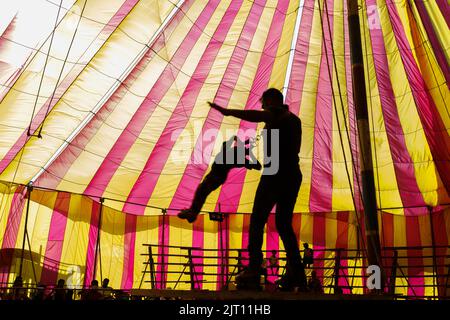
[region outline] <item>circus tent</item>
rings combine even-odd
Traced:
[[[300,243],[309,243],[322,258],[334,258],[334,252],[320,251],[320,247],[364,251],[365,243],[357,122],[353,102],[347,0],[77,0],[16,1],[0,14],[0,283],[12,282],[22,266],[25,281],[53,284],[61,277],[74,286],[89,284],[94,277],[109,277],[114,288],[138,288],[146,260],[144,244],[157,245],[160,252],[177,253],[176,245],[218,249],[224,236],[226,248],[246,248],[248,223],[260,172],[234,168],[225,184],[209,197],[198,220],[192,225],[175,217],[178,211],[190,205],[192,196],[229,133],[239,134],[249,129],[258,134],[263,126],[222,116],[207,106],[209,100],[230,108],[259,109],[261,93],[271,86],[282,90],[289,108],[302,120],[301,169],[304,177],[295,208],[294,225]],[[381,247],[425,247],[421,253],[406,249],[404,287],[397,293],[424,295],[445,287],[450,240],[450,143],[449,40],[450,9],[446,1],[364,0],[359,8]],[[264,250],[283,250],[272,214],[266,228]],[[226,212],[225,225],[209,220],[207,212]],[[177,273],[157,273],[158,280],[178,279]],[[348,267],[365,265],[365,259],[348,259]],[[201,288],[216,289],[215,274]],[[219,266],[204,266],[205,273],[216,274]],[[359,273],[355,281],[363,283],[365,275]],[[180,272],[182,264],[173,270]]]

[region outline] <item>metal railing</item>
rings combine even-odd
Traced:
[[[195,247],[179,246],[163,246],[144,244],[146,252],[141,254],[146,257],[139,288],[149,284],[151,289],[191,289],[230,290],[234,288],[234,277],[248,262],[248,256],[245,249],[207,249]],[[450,284],[450,246],[389,247],[382,248],[383,291],[397,296],[401,299],[448,299]],[[367,273],[367,260],[362,251],[339,248],[315,248],[314,253],[314,262],[311,268],[306,268],[307,277],[310,278],[312,271],[316,273],[326,294],[361,294],[370,292],[367,286],[367,281],[371,275]],[[285,251],[276,251],[278,263],[277,273],[273,274],[274,267],[267,266],[267,277],[262,277],[262,284],[269,286],[273,285],[274,280],[285,272],[286,260]],[[268,258],[272,250],[263,250],[264,257]],[[434,254],[425,254],[424,251],[434,249]]]

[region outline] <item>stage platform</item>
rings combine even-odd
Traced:
[[[357,300],[361,301],[366,300],[394,300],[399,297],[394,295],[380,294],[353,295],[351,294],[320,294],[297,292],[284,292],[276,291],[272,292],[266,291],[252,291],[236,290],[228,291],[192,290],[170,290],[148,289],[134,289],[130,291],[133,299],[157,299],[198,300]]]

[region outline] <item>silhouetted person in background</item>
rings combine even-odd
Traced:
[[[112,299],[113,295],[113,291],[112,287],[109,286],[109,279],[105,277],[102,283],[102,288],[101,292],[103,296],[103,298],[108,300]]]
[[[306,278],[296,237],[292,225],[293,210],[295,205],[302,179],[302,175],[299,165],[299,156],[301,141],[301,121],[296,115],[290,112],[288,106],[283,103],[283,95],[278,89],[270,88],[263,93],[261,100],[263,110],[249,110],[227,109],[213,103],[208,102],[212,108],[217,110],[225,116],[231,116],[252,122],[264,122],[268,141],[264,141],[265,155],[272,150],[272,143],[278,143],[279,151],[278,155],[279,167],[276,173],[270,174],[271,168],[267,161],[263,161],[265,168],[256,192],[249,228],[249,241],[248,248],[250,261],[248,268],[235,278],[239,286],[252,288],[254,284],[259,283],[261,271],[260,267],[263,257],[261,249],[263,241],[264,228],[272,209],[276,204],[276,226],[287,253],[287,273],[277,282],[283,290],[293,290],[296,286],[306,291]],[[272,141],[272,134],[279,133],[279,141]]]
[[[23,285],[23,280],[21,276],[17,276],[13,284],[11,292],[7,297],[7,300],[28,300],[28,298],[26,294],[26,291]]]
[[[65,301],[66,299],[65,279],[59,279],[56,286],[50,295],[50,300],[59,301]]]
[[[309,268],[313,263],[314,258],[313,257],[313,250],[310,248],[309,247],[308,243],[304,243],[303,245],[304,249],[303,259],[303,263],[305,266],[305,267]]]
[[[41,301],[45,300],[45,295],[46,285],[41,283],[40,282],[37,286],[36,290],[33,295],[32,300],[37,301]]]
[[[104,297],[103,296],[99,290],[98,282],[97,280],[93,280],[91,281],[91,285],[88,290],[83,290],[81,297],[81,300],[100,300]]]
[[[237,266],[237,273],[239,273],[243,270],[244,266],[244,264],[242,262],[243,259],[242,254],[242,249],[238,249],[238,254],[236,268]]]
[[[323,293],[323,290],[322,285],[320,281],[317,277],[316,271],[312,271],[311,276],[311,277],[308,282],[308,288],[311,292],[318,293]]]
[[[272,250],[272,254],[269,258],[269,265],[271,270],[271,274],[273,275],[278,276],[279,266],[278,259],[276,255],[276,250]]]
[[[267,276],[268,278],[268,272],[267,268],[268,260],[269,259],[263,258],[261,266],[262,272],[263,278],[264,276],[264,283],[267,283],[268,281]]]
[[[250,139],[243,142],[236,136],[223,143],[221,151],[216,157],[209,173],[200,184],[197,189],[192,203],[190,208],[182,210],[178,215],[179,218],[186,219],[191,223],[195,221],[209,194],[218,188],[226,181],[228,174],[231,169],[244,167],[248,169],[255,169],[260,170],[262,166],[251,152],[251,147],[247,148],[246,146],[250,143]],[[244,155],[246,159],[238,159],[238,155]],[[236,142],[236,146],[232,147],[234,142]]]

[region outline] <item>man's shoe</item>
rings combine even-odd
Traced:
[[[243,271],[236,275],[235,279],[237,288],[239,290],[255,290],[259,291],[262,289],[260,284],[261,278],[261,273],[259,270],[249,269],[251,268],[247,268],[243,270]]]
[[[193,223],[196,219],[197,217],[197,213],[194,212],[190,209],[185,209],[178,213],[178,217],[182,219],[186,219],[189,223]]]
[[[295,291],[297,287],[297,291],[303,292],[307,291],[306,277],[300,272],[290,273],[288,272],[275,282],[279,287],[281,291]]]

